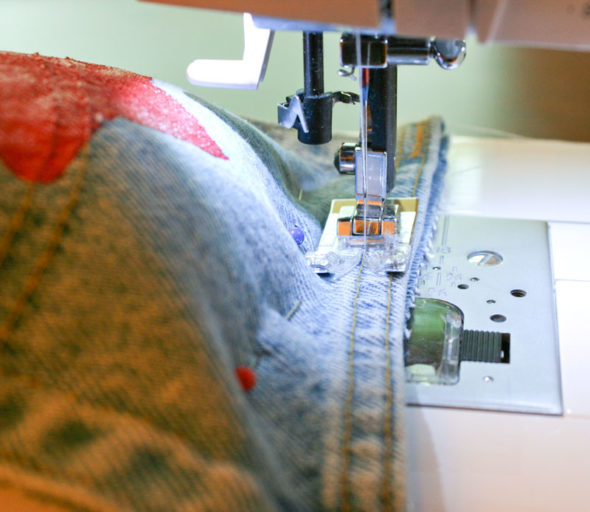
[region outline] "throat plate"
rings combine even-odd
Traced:
[[[419,277],[418,293],[419,297],[440,299],[452,303],[464,313],[464,329],[474,331],[494,331],[510,334],[510,360],[496,363],[468,361],[461,361],[458,383],[450,385],[434,385],[407,383],[406,390],[408,404],[443,406],[534,413],[562,414],[559,356],[552,272],[549,251],[547,223],[538,221],[444,216],[440,220],[432,254]]]

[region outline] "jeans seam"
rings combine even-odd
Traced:
[[[422,174],[426,159],[427,149],[429,145],[430,133],[429,129],[429,125],[425,123],[421,123],[417,126],[419,130],[421,127],[420,134],[416,133],[417,143],[419,139],[418,153],[415,156],[419,156],[421,151],[421,159],[419,167],[416,176],[412,192],[412,196],[415,196],[419,182],[420,178]],[[422,143],[426,140],[426,144]]]
[[[7,227],[4,232],[2,237],[0,240],[0,268],[11,250],[16,236],[22,228],[27,215],[32,206],[34,200],[35,184],[34,182],[29,182],[16,210],[12,216]]]
[[[360,283],[365,261],[365,253],[363,253],[359,271],[356,280],[356,291],[353,301],[352,322],[349,340],[348,371],[348,375],[347,390],[345,408],[345,422],[342,443],[342,455],[343,459],[341,473],[341,499],[342,510],[346,511],[350,510],[350,500],[351,496],[350,481],[350,463],[351,449],[350,444],[352,436],[353,419],[352,414],[352,405],[354,394],[354,372],[355,368],[354,361],[355,339],[356,324],[358,309],[358,301],[360,294]]]
[[[13,305],[8,311],[6,317],[0,326],[0,343],[6,343],[12,330],[23,313],[28,301],[37,289],[62,239],[68,219],[79,200],[86,172],[89,150],[86,144],[81,153],[81,160],[68,197],[54,224],[48,241],[43,249],[32,270],[14,301]]]
[[[409,159],[416,158],[421,155],[420,154],[424,137],[424,132],[425,124],[426,123],[422,122],[417,125],[415,133],[415,140],[413,148],[411,153]]]
[[[386,355],[386,367],[385,376],[386,398],[383,429],[385,448],[383,463],[382,486],[382,495],[383,509],[387,511],[391,509],[392,501],[391,502],[392,492],[391,484],[393,471],[391,461],[393,454],[392,431],[391,427],[393,402],[392,369],[391,370],[392,358],[390,336],[390,320],[392,301],[392,292],[393,274],[389,275],[387,308],[385,320],[385,335],[384,344]]]

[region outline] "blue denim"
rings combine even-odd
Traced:
[[[0,383],[0,405],[19,403],[8,422],[0,422],[0,477],[14,482],[20,474],[48,482],[43,491],[78,504],[99,500],[123,510],[162,511],[215,510],[404,510],[404,401],[403,336],[419,268],[432,237],[445,166],[446,141],[441,121],[435,118],[405,127],[401,134],[397,180],[393,195],[419,197],[419,207],[409,272],[394,278],[373,271],[362,262],[337,281],[322,280],[308,267],[304,254],[317,246],[331,197],[353,197],[353,179],[340,177],[324,163],[332,159],[322,148],[292,153],[257,128],[225,112],[209,108],[169,85],[158,84],[193,113],[229,159],[219,159],[188,143],[120,118],[104,124],[64,178],[38,191],[28,220],[0,270],[5,285],[0,292],[0,313],[3,319],[43,245],[59,210],[84,167],[83,187],[57,251],[22,316],[6,338]],[[1,170],[0,230],[4,231],[27,185]],[[255,369],[258,385],[244,394],[233,373],[241,365]],[[83,434],[75,449],[59,440],[72,424]],[[304,243],[298,247],[288,230],[296,226],[304,232]],[[41,427],[29,433],[30,418],[42,418]],[[42,385],[29,384],[26,375],[39,379]],[[73,490],[85,489],[85,502]]]

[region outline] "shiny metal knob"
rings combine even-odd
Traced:
[[[430,59],[434,59],[443,69],[450,70],[457,68],[463,61],[466,55],[466,43],[462,40],[438,39],[410,38],[391,37],[388,41],[388,46],[387,63],[390,65],[425,65],[429,63]]]
[[[466,44],[464,40],[435,39],[431,41],[431,55],[441,68],[448,70],[456,69],[462,63],[466,56]]]
[[[337,152],[335,156],[334,163],[337,170],[342,174],[355,174],[356,166],[355,162],[357,145],[353,143],[343,143],[339,150]]]

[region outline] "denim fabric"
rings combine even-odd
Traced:
[[[89,510],[191,511],[195,510],[404,510],[403,385],[403,334],[417,274],[432,233],[444,173],[446,142],[438,118],[405,127],[400,134],[398,176],[394,195],[420,198],[411,267],[405,275],[393,278],[370,270],[363,262],[336,281],[322,280],[307,265],[303,254],[316,246],[331,197],[353,196],[353,182],[318,162],[332,160],[322,148],[293,154],[251,125],[227,113],[209,108],[169,85],[157,83],[197,118],[229,159],[214,157],[189,143],[121,118],[105,123],[59,182],[32,188],[0,168],[0,235],[6,234],[29,196],[31,204],[1,264],[0,315],[3,352],[0,362],[0,480]],[[46,263],[16,321],[8,322],[49,241],[57,237],[57,250]],[[241,365],[255,368],[258,385],[247,395],[240,389],[233,370]],[[300,248],[287,231],[297,225],[306,235]],[[62,234],[53,229],[64,211],[68,219]]]

